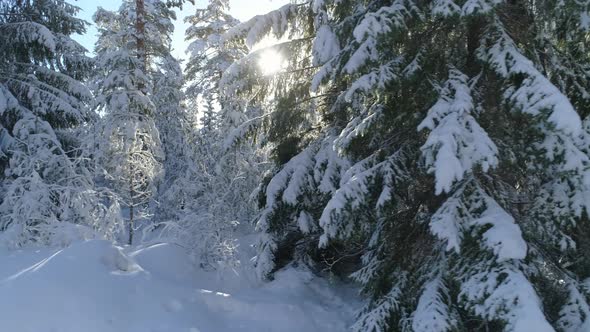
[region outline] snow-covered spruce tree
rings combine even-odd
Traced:
[[[155,123],[159,132],[165,158],[163,162],[164,173],[163,179],[158,188],[158,199],[159,203],[156,210],[156,219],[166,218],[167,214],[173,209],[168,203],[161,201],[174,182],[184,175],[190,160],[189,154],[192,148],[189,144],[190,137],[194,123],[193,117],[189,112],[183,101],[185,97],[183,91],[184,78],[179,62],[166,51],[160,58],[152,75],[154,83],[153,101],[157,111],[155,115]]]
[[[94,81],[97,97],[97,107],[104,115],[99,146],[100,162],[105,171],[105,176],[119,192],[123,205],[129,209],[129,244],[133,239],[135,220],[146,219],[156,193],[162,174],[162,163],[170,169],[172,175],[176,174],[181,160],[185,121],[182,116],[181,99],[182,75],[178,61],[171,56],[171,37],[174,27],[172,22],[175,18],[174,7],[182,7],[184,0],[132,0],[124,1],[117,12],[110,12],[100,8],[94,16],[101,34],[96,46],[97,56],[97,74]]]
[[[294,258],[304,261],[323,260],[322,254],[316,250],[321,231],[317,222],[320,213],[336,186],[340,172],[348,168],[348,162],[333,151],[331,142],[336,132],[324,126],[325,117],[332,117],[326,111],[327,103],[339,103],[329,93],[315,94],[310,91],[311,80],[316,70],[312,55],[314,47],[313,40],[315,33],[314,20],[307,3],[287,5],[266,15],[256,17],[231,29],[224,37],[225,43],[245,43],[251,52],[228,68],[222,79],[222,96],[258,106],[261,111],[254,117],[233,117],[238,121],[245,118],[232,132],[231,139],[236,141],[249,135],[262,147],[269,149],[277,167],[264,180],[259,201],[264,209],[257,220],[257,227],[262,233],[258,247],[259,253],[256,259],[257,271],[261,277],[270,276],[270,272]],[[266,71],[264,62],[275,58],[283,59],[276,73]],[[267,37],[282,41],[277,44],[267,47],[260,47]],[[329,45],[324,46],[325,52],[336,51]]]
[[[227,14],[228,6],[227,1],[211,1],[206,9],[198,9],[195,15],[189,17],[185,20],[193,25],[187,29],[187,39],[192,41],[187,52],[190,55],[186,71],[188,112],[193,126],[187,142],[186,156],[187,164],[183,175],[177,178],[163,196],[161,202],[167,209],[165,234],[170,234],[174,238],[179,238],[183,245],[187,246],[199,264],[205,268],[220,268],[220,264],[233,267],[237,262],[234,230],[239,223],[246,223],[252,219],[255,207],[249,194],[258,186],[261,169],[260,159],[247,144],[225,146],[224,141],[234,122],[230,119],[230,103],[219,95],[219,80],[224,70],[240,55],[246,54],[238,47],[227,49],[221,42],[221,35],[238,22]],[[201,126],[196,123],[198,115],[203,113]]]
[[[79,81],[88,76],[92,61],[84,56],[85,49],[69,37],[72,33],[85,33],[85,24],[82,20],[75,18],[78,8],[60,0],[52,1],[3,1],[0,5],[0,99],[0,168],[0,228],[4,233],[2,237],[10,245],[19,246],[27,243],[48,244],[65,244],[72,240],[71,236],[86,237],[97,231],[102,235],[111,236],[116,232],[118,221],[116,204],[108,206],[110,196],[107,191],[96,190],[89,170],[81,155],[75,129],[93,118],[85,104],[90,100],[90,91]],[[93,228],[89,233],[85,227]]]
[[[481,1],[477,0],[416,2],[409,0],[338,1],[316,0],[287,6],[237,26],[231,35],[252,44],[269,34],[292,39],[275,47],[288,59],[286,69],[272,77],[263,77],[248,65],[256,61],[257,51],[241,59],[226,76],[228,91],[252,98],[260,90],[274,101],[265,108],[256,135],[266,137],[275,148],[277,171],[265,188],[266,206],[257,224],[264,233],[257,262],[262,277],[294,259],[316,267],[327,266],[341,275],[356,263],[357,269],[351,276],[361,284],[368,300],[352,328],[357,331],[583,331],[590,327],[589,304],[588,205],[590,201],[588,90],[588,8],[579,2]]]
[[[198,109],[203,111],[202,117],[203,125],[206,129],[213,129],[215,113],[220,110],[219,82],[223,73],[232,63],[246,54],[246,48],[242,45],[237,44],[230,47],[223,44],[223,35],[231,28],[240,22],[229,14],[229,0],[210,0],[206,8],[197,8],[195,14],[185,18],[185,22],[191,25],[186,32],[186,40],[190,42],[187,52],[189,56],[186,68],[186,75],[188,83],[187,90],[187,96],[192,109]]]
[[[206,132],[203,127],[187,142],[192,147],[188,165],[185,171],[162,196],[161,204],[168,207],[169,214],[161,221],[165,224],[164,235],[180,241],[181,244],[189,249],[189,253],[194,257],[197,264],[206,269],[214,269],[222,267],[234,267],[237,262],[235,236],[236,227],[241,223],[246,224],[254,217],[255,205],[251,195],[258,185],[262,166],[255,155],[246,154],[250,150],[234,148],[230,153],[223,148],[223,137],[218,131]]]

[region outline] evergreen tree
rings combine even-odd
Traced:
[[[103,120],[98,158],[105,171],[106,177],[119,192],[123,205],[129,209],[129,244],[133,239],[135,220],[147,219],[158,190],[165,190],[158,187],[162,176],[162,162],[174,175],[182,154],[183,140],[182,95],[180,91],[183,80],[178,61],[171,56],[171,35],[174,29],[173,21],[176,17],[173,8],[182,6],[185,1],[132,0],[124,1],[117,13],[99,9],[94,16],[101,34],[96,46],[97,58],[97,73],[94,79],[98,109],[106,114]]]
[[[164,154],[163,168],[164,170],[163,179],[158,188],[158,196],[159,204],[156,211],[156,216],[165,218],[171,207],[161,200],[173,183],[183,175],[190,163],[189,154],[191,150],[189,143],[193,122],[192,117],[184,103],[183,85],[184,81],[182,70],[178,61],[169,54],[164,54],[157,64],[157,71],[153,72],[154,88],[153,102],[156,108],[155,123],[159,131]]]
[[[575,2],[426,1],[397,0],[347,1],[318,0],[288,5],[235,27],[225,38],[241,40],[251,46],[269,35],[289,40],[270,47],[287,59],[284,70],[267,78],[256,65],[265,49],[249,53],[226,71],[222,80],[225,93],[265,105],[258,121],[246,121],[242,126],[270,145],[277,163],[275,174],[266,182],[264,208],[257,223],[263,235],[256,263],[262,277],[293,260],[346,275],[354,267],[352,278],[361,283],[368,300],[352,329],[358,331],[554,331],[580,331],[588,329],[588,256],[585,251],[589,226],[588,81],[589,56],[586,50],[589,16],[585,5]]]
[[[189,233],[189,229],[180,229],[178,223],[179,218],[184,215],[187,208],[187,199],[183,194],[187,188],[193,188],[194,180],[186,177],[193,162],[195,146],[194,135],[197,125],[196,118],[184,104],[185,95],[182,90],[184,79],[179,63],[171,55],[163,58],[158,72],[154,75],[156,91],[154,96],[159,112],[156,118],[158,127],[162,134],[166,158],[163,164],[165,173],[164,178],[158,189],[158,205],[155,217],[156,222],[151,226],[155,229],[165,225],[164,233],[170,240],[185,244]]]
[[[129,244],[133,239],[135,219],[145,219],[148,203],[152,200],[156,190],[156,182],[159,178],[163,156],[159,133],[154,122],[155,105],[151,99],[153,82],[148,71],[149,64],[147,54],[158,51],[162,46],[161,41],[173,28],[171,18],[174,13],[159,1],[149,1],[147,10],[144,2],[125,1],[117,12],[110,12],[99,8],[94,18],[101,34],[96,46],[97,60],[97,72],[94,78],[98,109],[105,114],[103,118],[97,158],[105,171],[106,178],[117,191],[124,206],[129,209]]]
[[[220,111],[226,111],[229,107],[227,100],[223,101],[220,97],[219,85],[222,75],[230,66],[234,62],[245,55],[247,51],[244,45],[237,44],[233,45],[224,45],[223,36],[229,29],[237,25],[239,21],[228,14],[229,6],[229,0],[211,0],[206,8],[196,10],[195,14],[188,17],[184,20],[192,25],[186,30],[186,40],[190,42],[187,52],[189,56],[186,69],[186,75],[188,83],[187,90],[187,96],[192,108],[202,110],[202,126],[209,131],[217,129],[221,124],[216,122],[216,114]]]
[[[162,205],[166,206],[165,233],[180,241],[189,249],[201,266],[208,268],[219,268],[220,264],[234,266],[237,262],[234,230],[239,223],[249,223],[254,213],[254,206],[250,194],[257,187],[260,174],[264,168],[263,159],[260,155],[255,154],[248,144],[225,144],[226,138],[232,127],[230,116],[233,104],[219,93],[219,81],[222,74],[238,56],[245,54],[244,47],[227,49],[221,41],[222,34],[232,26],[237,24],[237,20],[227,14],[228,1],[210,1],[207,8],[197,10],[195,15],[189,17],[185,20],[193,25],[187,29],[187,39],[192,41],[188,51],[190,55],[185,73],[188,83],[187,94],[189,113],[189,128],[186,168],[181,176],[177,178],[162,197]],[[197,126],[197,116],[202,113],[201,126]]]
[[[0,165],[0,190],[3,194],[0,198],[0,229],[7,232],[10,244],[19,246],[29,242],[44,244],[54,243],[67,232],[68,225],[79,224],[70,230],[78,229],[77,236],[87,236],[81,225],[87,226],[105,235],[112,236],[118,223],[116,204],[108,207],[110,193],[95,189],[90,172],[82,158],[75,130],[93,119],[93,115],[86,106],[92,95],[80,81],[88,75],[92,62],[84,55],[85,49],[69,37],[72,33],[85,33],[85,22],[74,17],[79,9],[61,0],[47,1],[3,1],[0,5],[0,65],[2,69],[0,76]]]

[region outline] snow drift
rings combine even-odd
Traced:
[[[277,274],[275,281],[265,284],[248,284],[238,275],[220,281],[218,274],[197,270],[182,249],[170,244],[157,244],[140,248],[120,248],[107,241],[92,240],[76,243],[64,249],[32,249],[0,252],[0,318],[4,331],[23,332],[184,332],[279,331],[344,331],[352,316],[354,301],[345,300],[344,294],[335,292],[325,280],[316,278],[306,270],[289,268]]]

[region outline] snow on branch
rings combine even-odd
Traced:
[[[414,332],[423,332],[438,331],[440,332],[451,331],[456,327],[457,321],[447,303],[449,300],[449,291],[445,284],[441,274],[439,273],[430,280],[425,283],[421,294],[418,300],[418,304],[416,309],[412,315],[412,328]]]
[[[372,156],[354,165],[348,169],[342,177],[339,189],[334,193],[326,205],[320,218],[319,224],[323,229],[325,233],[321,235],[319,246],[324,247],[328,245],[330,239],[337,238],[346,238],[353,230],[353,228],[356,223],[342,217],[347,209],[357,209],[366,204],[369,197],[369,191],[371,190],[375,180],[379,177],[383,179],[381,190],[375,209],[379,210],[384,204],[392,198],[392,192],[396,181],[400,181],[406,177],[406,172],[403,166],[403,161],[406,157],[404,150],[398,150],[397,152],[388,157],[384,161],[379,162]]]
[[[271,34],[278,38],[282,37],[289,29],[289,20],[294,17],[300,10],[305,9],[304,4],[287,4],[278,9],[263,15],[258,15],[248,21],[247,21],[229,29],[222,37],[222,42],[226,42],[233,39],[245,39],[246,45],[251,49],[255,44],[259,42],[267,36]]]
[[[475,234],[477,230],[488,228],[482,235],[483,245],[494,253],[498,262],[513,259],[525,259],[527,252],[527,245],[522,236],[522,232],[512,216],[505,211],[493,198],[486,194],[475,179],[468,179],[447,199],[431,218],[430,227],[433,234],[447,242],[447,250],[453,249],[459,254],[464,234],[469,233]]]
[[[379,59],[379,53],[377,52],[378,38],[383,35],[389,33],[394,29],[406,29],[406,20],[412,17],[413,13],[420,14],[419,10],[413,2],[408,0],[396,0],[389,6],[380,7],[376,12],[367,13],[353,31],[353,35],[358,45],[343,68],[344,71],[351,74],[356,72],[369,61],[374,61]]]
[[[421,149],[429,173],[434,173],[436,180],[436,195],[451,191],[452,184],[463,179],[465,173],[470,173],[477,164],[485,171],[498,165],[498,149],[483,128],[479,126],[472,114],[475,108],[471,93],[468,77],[455,68],[449,71],[449,78],[440,89],[440,99],[429,109],[427,117],[418,125],[418,130],[429,129],[431,130],[427,140]]]
[[[541,302],[533,287],[524,274],[512,262],[505,262],[496,267],[491,267],[480,264],[474,267],[467,278],[462,284],[459,297],[465,299],[467,308],[474,311],[474,313],[485,319],[492,320],[499,318],[506,322],[505,332],[551,332],[555,331],[546,319],[543,311]]]
[[[517,110],[536,116],[548,112],[548,121],[554,125],[556,129],[570,135],[578,135],[581,130],[581,120],[568,98],[543,75],[538,70],[531,61],[522,54],[512,39],[505,30],[500,20],[496,18],[485,33],[478,51],[478,57],[493,67],[497,73],[506,78],[517,78],[522,75],[522,82],[507,90],[505,95]]]

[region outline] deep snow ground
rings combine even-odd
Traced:
[[[274,282],[260,284],[243,275],[227,272],[223,273],[207,272],[195,269],[182,249],[171,244],[158,244],[142,247],[118,247],[107,241],[92,240],[75,243],[63,249],[29,249],[14,251],[0,250],[0,330],[15,332],[190,332],[277,331],[284,332],[297,331],[314,332],[345,331],[358,304],[351,289],[336,287],[302,269],[289,268],[278,273]]]

